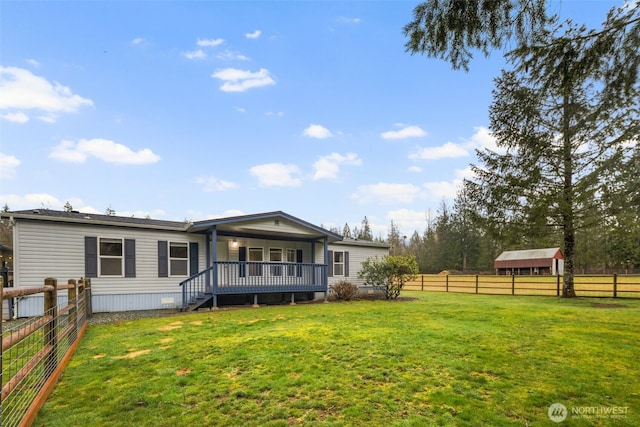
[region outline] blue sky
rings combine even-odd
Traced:
[[[456,190],[476,159],[473,149],[494,146],[487,128],[493,78],[506,66],[499,51],[487,59],[477,54],[469,72],[455,71],[445,62],[405,53],[401,28],[411,20],[414,2],[353,1],[309,2],[103,1],[99,2],[5,1],[0,2],[0,203],[14,210],[44,207],[61,210],[67,200],[80,211],[103,213],[109,205],[119,215],[176,220],[193,220],[279,210],[326,227],[358,226],[367,215],[375,235],[385,235],[392,219],[404,234],[424,231],[428,211],[434,217],[443,200],[452,203]],[[552,3],[553,10],[578,22],[600,23],[613,1],[572,0]]]

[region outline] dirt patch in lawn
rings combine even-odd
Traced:
[[[168,331],[181,328],[183,324],[183,322],[179,321],[178,321],[171,323],[171,324],[159,327],[157,330],[162,331]]]
[[[627,308],[627,306],[621,304],[611,303],[594,303],[593,302],[592,307],[597,308],[604,308],[602,309],[611,308]]]
[[[150,353],[152,351],[149,349],[144,349],[146,350],[141,350],[129,353],[125,355],[121,356],[116,356],[113,358],[118,359],[132,359],[137,357],[143,355]]]

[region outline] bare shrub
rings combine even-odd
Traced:
[[[340,300],[345,300],[347,301],[357,299],[359,291],[358,286],[346,280],[342,280],[338,282],[333,284],[329,286],[330,293],[335,299]]]

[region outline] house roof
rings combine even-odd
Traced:
[[[2,213],[3,218],[44,221],[48,221],[68,223],[76,223],[113,226],[122,226],[140,228],[172,230],[177,231],[186,231],[191,224],[187,222],[182,222],[161,220],[142,218],[117,216],[88,213],[84,213],[76,211],[61,211],[46,209],[34,209],[32,210],[25,210]]]
[[[2,217],[22,220],[47,221],[62,223],[72,223],[96,225],[140,228],[177,231],[196,233],[208,233],[214,226],[220,235],[236,235],[280,237],[284,236],[295,239],[310,240],[320,239],[327,237],[330,243],[342,240],[342,236],[283,212],[278,211],[197,221],[193,223],[107,215],[89,213],[60,211],[47,209],[34,209],[2,213]]]
[[[205,233],[215,227],[219,235],[250,235],[270,236],[274,237],[286,235],[291,238],[311,240],[327,237],[329,242],[334,242],[342,240],[342,236],[293,216],[281,211],[269,212],[231,217],[218,218],[194,222],[188,231],[196,233]]]
[[[388,244],[380,242],[377,242],[366,240],[346,238],[341,241],[334,243],[339,244],[343,244],[351,246],[375,247],[389,249],[391,246]]]
[[[559,247],[554,248],[534,249],[525,250],[503,251],[494,261],[512,261],[527,260],[550,259],[564,259]]]

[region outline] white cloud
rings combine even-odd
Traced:
[[[423,211],[418,211],[406,209],[390,210],[385,217],[389,220],[393,220],[394,224],[397,225],[401,232],[407,233],[416,230],[424,229],[427,223],[426,218],[426,213]],[[407,234],[407,240],[411,236]]]
[[[469,166],[464,169],[456,169],[454,172],[454,178],[450,181],[427,182],[422,185],[427,191],[429,197],[434,200],[440,200],[444,198],[449,199],[454,199],[461,188],[462,188],[464,179],[471,179],[474,175],[470,166]]]
[[[435,182],[428,182],[423,184],[423,187],[427,190],[430,197],[435,200],[442,199],[442,198],[453,199],[456,195],[459,189],[462,184],[462,180],[457,179],[450,182],[445,181]]]
[[[361,203],[376,202],[380,204],[412,203],[420,194],[420,188],[412,184],[402,184],[376,183],[378,184],[359,186],[356,191],[351,197]]]
[[[246,109],[242,107],[235,107],[235,110],[241,113],[245,113],[246,111]]]
[[[5,154],[0,152],[0,179],[10,179],[14,177],[16,172],[17,167],[21,164],[20,160],[14,156]]]
[[[130,41],[130,44],[133,46],[145,46],[148,44],[146,40],[145,39],[141,37],[138,37]]]
[[[215,56],[219,59],[226,60],[237,60],[246,61],[250,58],[246,56],[237,52],[229,50],[220,53]]]
[[[261,31],[259,30],[255,30],[254,32],[245,34],[245,37],[249,39],[257,39],[260,37],[261,33]]]
[[[485,127],[480,126],[474,128],[475,133],[472,135],[471,139],[468,143],[469,147],[480,149],[487,148],[493,151],[498,151],[499,149],[496,144],[496,138],[491,134],[490,130]]]
[[[316,124],[312,124],[304,130],[303,135],[305,136],[318,139],[324,139],[334,136],[328,129],[321,125]]]
[[[160,157],[147,148],[139,150],[135,152],[130,148],[124,145],[108,140],[96,138],[88,140],[82,139],[77,142],[65,140],[61,141],[59,145],[53,148],[49,157],[66,162],[79,163],[84,163],[88,157],[94,157],[108,163],[123,164],[142,164],[155,163],[160,160]]]
[[[47,209],[62,210],[67,201],[73,206],[73,209],[84,213],[103,214],[104,210],[101,211],[87,205],[79,198],[73,197],[61,199],[46,193],[36,193],[32,194],[21,195],[13,194],[0,194],[0,204],[3,205],[6,203],[11,211],[46,208]]]
[[[459,143],[447,142],[441,146],[433,147],[418,147],[416,151],[408,156],[410,159],[419,160],[436,160],[446,158],[457,158],[470,156],[473,150],[487,148],[496,151],[500,151],[496,144],[496,140],[491,133],[485,126],[474,127],[474,133],[469,140]]]
[[[474,177],[474,174],[471,168],[471,166],[468,166],[464,169],[457,169],[455,170],[455,174],[456,178],[463,180],[464,179],[470,179]]]
[[[417,126],[408,126],[396,131],[387,131],[380,134],[383,139],[402,139],[416,137],[422,137],[428,135],[424,130]]]
[[[202,59],[206,58],[207,54],[201,49],[196,49],[198,50],[192,51],[182,52],[182,55],[188,59]]]
[[[11,113],[1,114],[0,117],[1,118],[8,121],[21,124],[25,123],[29,121],[29,117],[25,114],[21,112],[16,112],[18,113]]]
[[[236,209],[228,209],[221,213],[204,213],[201,211],[192,210],[188,210],[187,213],[194,218],[203,219],[201,218],[208,219],[213,219],[233,217],[247,215],[244,211]]]
[[[340,170],[340,165],[344,164],[347,165],[355,165],[357,166],[362,164],[362,160],[354,153],[348,153],[344,156],[338,153],[331,153],[331,155],[323,156],[315,162],[313,166],[314,171],[313,180],[326,179],[336,179]]]
[[[279,118],[284,116],[284,113],[282,112],[283,111],[275,112],[270,111],[264,114],[269,117],[277,117]]]
[[[62,202],[54,196],[44,193],[36,193],[32,194],[21,195],[11,194],[4,194],[0,195],[0,203],[3,207],[6,203],[11,211],[45,207],[52,209],[62,209],[64,202]]]
[[[409,172],[414,173],[420,173],[422,172],[422,168],[418,166],[410,166],[408,169]]]
[[[201,47],[214,47],[220,45],[224,43],[224,39],[220,38],[214,39],[202,39],[198,38],[197,41],[197,45]]]
[[[49,123],[55,123],[56,119],[56,117],[52,115],[44,115],[42,116],[38,116],[37,119],[44,122]]]
[[[292,164],[271,163],[269,164],[258,165],[250,168],[250,174],[257,177],[261,187],[281,186],[282,187],[297,187],[303,183],[299,177],[300,173],[300,169],[297,166]]]
[[[246,70],[242,70],[234,68],[227,68],[215,72],[211,77],[221,80],[225,83],[220,86],[220,90],[227,92],[243,92],[251,88],[266,86],[271,85],[275,85],[275,82],[270,75],[269,70],[262,68],[258,72],[253,72]]]
[[[350,18],[342,16],[341,15],[338,19],[338,22],[346,24],[358,24],[362,21],[361,20],[360,18]]]
[[[194,182],[197,184],[203,184],[203,191],[208,192],[220,191],[224,191],[232,189],[237,187],[236,183],[219,179],[214,176],[210,176],[206,177],[200,177],[196,178]]]
[[[39,68],[41,64],[36,60],[34,59],[28,58],[30,59],[26,59],[26,62],[34,68]]]
[[[52,84],[42,77],[36,76],[28,70],[15,67],[0,67],[0,110],[9,110],[11,114],[17,110],[39,110],[48,113],[48,117],[54,117],[52,113],[67,112],[74,112],[83,106],[93,106],[93,101],[72,93],[69,88],[56,82]]]
[[[469,151],[462,146],[451,142],[448,142],[443,145],[436,147],[426,147],[420,148],[414,153],[408,156],[410,159],[435,160],[445,158],[456,158],[469,156]]]

